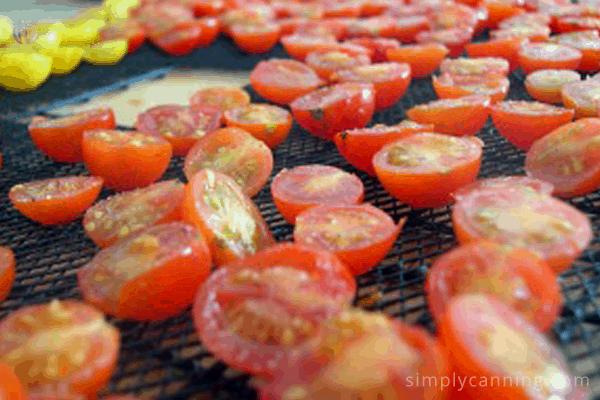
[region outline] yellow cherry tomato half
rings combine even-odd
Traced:
[[[45,55],[33,52],[6,52],[0,55],[0,84],[9,90],[18,91],[24,91],[36,89],[47,79],[50,74],[52,67],[52,58]]]
[[[91,64],[100,65],[113,65],[119,62],[128,52],[128,44],[127,40],[114,40],[103,42],[90,46],[84,48],[83,59]]]
[[[66,74],[72,72],[80,63],[83,57],[84,49],[76,46],[66,46],[55,49],[43,49],[39,51],[42,54],[53,58],[51,73],[56,74]]]

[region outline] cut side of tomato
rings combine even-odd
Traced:
[[[375,107],[375,92],[374,85],[370,83],[363,83],[347,82],[316,90],[294,100],[290,105],[293,116],[300,126],[314,135],[331,141],[336,133],[349,129],[362,128],[366,126],[372,118]]]
[[[243,106],[250,103],[250,96],[246,91],[241,88],[235,87],[212,87],[196,91],[189,99],[190,106],[205,106],[218,108],[223,112],[229,109]]]
[[[344,52],[339,52],[331,51],[329,52],[316,52],[308,54],[305,61],[307,65],[313,69],[318,74],[320,78],[326,81],[331,80],[331,77],[334,72],[358,66],[367,65],[371,63],[370,57],[366,55],[361,55],[353,56]]]
[[[474,135],[480,131],[487,121],[490,114],[491,97],[487,96],[474,95],[451,99],[443,99],[416,106],[406,111],[406,116],[416,122],[423,124],[433,124],[435,132],[447,134],[455,136],[469,136]]]
[[[510,82],[506,77],[470,76],[465,76],[444,74],[438,77],[434,75],[432,78],[434,89],[440,99],[453,99],[463,97],[469,95],[482,95],[490,97],[492,103],[504,100],[509,90]]]
[[[510,66],[510,71],[516,70],[519,66],[518,51],[523,45],[529,42],[529,39],[521,37],[516,37],[510,38],[489,40],[484,42],[470,43],[465,46],[465,49],[469,57],[475,58],[482,57],[487,57],[502,58],[508,61]]]
[[[162,320],[180,313],[192,303],[196,290],[208,277],[212,265],[210,251],[206,241],[195,226],[181,222],[173,222],[154,226],[98,253],[90,262],[77,271],[79,287],[86,301],[106,313],[120,318],[132,320]]]
[[[269,147],[262,141],[256,138],[243,129],[235,127],[229,127],[220,129],[200,139],[187,154],[184,163],[184,172],[187,179],[191,180],[198,171],[205,169],[210,169],[230,176],[242,189],[248,196],[254,196],[262,189],[270,175],[273,167],[273,155]]]
[[[95,204],[86,211],[83,221],[85,233],[95,244],[102,248],[122,240],[131,235],[155,225],[181,219],[181,209],[185,186],[177,180],[171,180],[152,184],[147,187],[114,195]]]
[[[597,190],[600,185],[600,163],[598,159],[596,150],[600,141],[600,118],[584,118],[577,121],[560,126],[533,144],[527,154],[525,165],[526,171],[532,177],[545,180],[554,185],[554,190],[553,194],[562,197],[573,197],[587,194]]]
[[[360,38],[350,39],[344,42],[350,44],[364,47],[370,49],[373,53],[370,60],[374,63],[379,63],[387,61],[387,57],[386,52],[389,49],[396,49],[400,47],[400,43],[397,39],[391,38],[370,38],[366,37],[364,38]]]
[[[287,222],[294,224],[296,218],[302,211],[320,204],[358,204],[362,202],[364,195],[364,187],[361,180],[355,175],[344,171],[336,167],[315,164],[295,167],[291,169],[283,169],[274,177],[270,187],[274,203],[279,211]]]
[[[562,108],[539,102],[521,101],[504,101],[493,105],[491,111],[492,119],[499,133],[518,148],[522,150],[527,151],[533,143],[559,127],[572,121],[575,113],[573,109]]]
[[[190,180],[186,188],[183,209],[184,220],[190,222],[195,225],[206,239],[209,245],[215,266],[220,266],[238,259],[247,257],[273,245],[274,240],[260,212],[252,201],[235,181],[227,175],[208,169],[204,169],[196,173]]]
[[[114,111],[109,108],[99,108],[86,111],[62,118],[50,120],[44,117],[37,116],[32,118],[32,121],[28,128],[29,134],[35,145],[45,154],[56,161],[67,162],[74,162],[83,161],[82,146],[82,137],[84,131],[94,129],[114,129],[116,125]]]
[[[10,189],[8,196],[11,203],[21,214],[32,220],[45,225],[65,224],[73,221],[83,214],[94,202],[97,198],[103,185],[103,179],[99,177],[69,176],[71,177],[53,178],[18,184]]]
[[[589,72],[598,71],[600,68],[600,36],[598,30],[587,30],[562,34],[551,37],[549,41],[553,43],[567,46],[578,50],[583,54],[577,70],[585,72]]]
[[[531,43],[522,46],[519,52],[519,63],[521,68],[526,74],[543,69],[563,69],[574,70],[578,68],[583,54],[578,50],[567,46],[550,43]]]
[[[432,12],[429,16],[431,20],[431,29],[436,30],[447,29],[464,26],[473,27],[477,24],[478,20],[477,13],[475,9],[466,5],[460,4],[443,4],[443,3],[434,8]]]
[[[572,82],[581,82],[581,77],[577,72],[569,70],[562,70],[542,69],[534,72],[528,75],[525,80],[525,87],[529,95],[540,102],[552,103],[557,104],[563,102],[562,94],[562,90],[565,84]]]
[[[506,76],[509,72],[509,62],[503,58],[491,57],[469,58],[464,58],[449,59],[444,59],[440,65],[440,72],[443,74],[475,76]]]
[[[25,390],[33,394],[41,392],[54,393],[57,398],[67,398],[57,395],[61,393],[80,393],[88,397],[95,397],[97,392],[104,387],[116,365],[119,349],[119,334],[116,328],[106,322],[102,313],[91,306],[79,301],[68,300],[63,302],[54,299],[51,303],[24,307],[4,318],[0,324],[0,363],[7,363],[23,385]],[[31,343],[44,343],[44,346],[35,346]]]
[[[237,47],[247,53],[256,54],[268,53],[277,43],[280,37],[280,26],[274,22],[266,22],[259,24],[235,24],[231,26],[230,33],[233,40]]]
[[[565,83],[562,88],[561,93],[563,102],[565,107],[575,109],[575,119],[594,117],[598,117],[598,102],[600,99],[600,80],[589,79],[585,81],[578,81]]]
[[[309,34],[301,30],[290,35],[283,36],[281,39],[281,43],[288,55],[295,60],[303,62],[309,53],[317,51],[331,51],[340,45],[337,41],[337,37],[332,33],[328,35],[321,35]]]
[[[287,138],[292,126],[292,116],[290,112],[283,108],[277,106],[266,104],[250,104],[243,107],[231,109],[225,112],[224,117],[226,125],[232,127],[237,127],[243,129],[251,134],[256,138],[262,141],[272,149],[276,147]]]
[[[488,28],[496,28],[500,22],[517,15],[525,13],[522,0],[484,0],[482,5],[486,7],[489,13],[488,20]]]
[[[373,166],[382,185],[392,196],[403,202],[419,208],[428,207],[440,207],[452,202],[452,193],[462,186],[474,181],[479,171],[482,156],[483,142],[475,137],[458,137],[433,133],[417,133],[385,146],[373,157]]]
[[[149,33],[150,39],[157,47],[172,56],[182,56],[191,53],[198,45],[202,36],[202,26],[194,21],[194,22],[179,23],[170,30],[162,34]]]
[[[548,196],[552,194],[554,187],[551,183],[527,176],[523,175],[516,175],[514,176],[505,176],[497,178],[491,178],[479,179],[474,182],[462,187],[454,193],[454,197],[465,197],[472,192],[480,191],[493,188],[494,189],[509,189],[513,188],[534,191]]]
[[[350,268],[351,272],[355,275],[363,274],[382,261],[390,251],[406,220],[402,220],[397,226],[386,213],[369,204],[362,204],[358,205],[320,205],[304,211],[296,217],[293,236],[296,243],[308,247],[313,247],[333,253]]]
[[[505,29],[494,30],[490,32],[490,36],[492,40],[498,40],[514,38],[526,38],[533,42],[543,42],[549,39],[551,31],[550,27],[544,26],[535,25],[527,27],[516,27]]]
[[[552,18],[548,14],[540,13],[533,13],[529,12],[529,13],[518,14],[514,16],[505,19],[501,21],[498,25],[498,29],[508,29],[516,27],[526,27],[534,25],[541,26],[548,26],[551,22]]]
[[[592,238],[591,223],[587,216],[572,206],[560,200],[533,190],[521,188],[492,187],[479,190],[473,190],[464,194],[455,194],[456,203],[452,213],[453,226],[459,243],[464,244],[485,240],[493,241],[502,244],[527,248],[542,257],[556,273],[566,270],[588,245]]]
[[[16,262],[14,253],[9,247],[0,246],[0,302],[7,298],[12,288],[15,278],[15,266]],[[0,395],[2,392],[2,385],[0,382]]]
[[[386,54],[389,61],[401,63],[406,63],[410,65],[412,78],[424,78],[431,74],[438,68],[445,57],[449,55],[450,51],[447,47],[439,43],[431,43],[419,45],[405,45],[395,49],[387,49]]]
[[[429,307],[435,320],[439,323],[450,302],[454,297],[467,293],[488,295],[503,302],[525,317],[541,331],[545,332],[552,328],[559,316],[562,305],[560,287],[552,270],[539,256],[529,250],[497,244],[492,242],[481,242],[460,247],[449,252],[437,259],[429,271],[425,285]]]
[[[430,29],[430,21],[428,15],[416,15],[412,16],[408,16],[396,18],[395,21],[394,28],[392,36],[401,42],[406,44],[415,42],[416,38],[419,33]]]

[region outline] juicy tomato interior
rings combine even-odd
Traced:
[[[272,149],[276,147],[286,139],[292,127],[292,116],[290,112],[283,108],[277,106],[266,104],[250,104],[245,106],[229,110],[224,115],[226,125],[243,129],[251,134],[256,138],[263,142]]]
[[[490,96],[493,104],[504,99],[508,92],[510,84],[509,80],[505,77],[483,76],[465,76],[444,74],[439,77],[435,76],[432,77],[434,89],[439,98],[443,99],[450,98],[457,98],[469,95],[483,95]]]
[[[575,119],[598,116],[598,101],[600,98],[600,81],[590,79],[583,81],[577,81],[565,83],[562,88],[562,101],[565,107],[575,109]]]
[[[440,71],[442,74],[447,73],[451,75],[484,75],[488,76],[493,75],[506,76],[509,71],[509,62],[503,58],[492,57],[466,58],[462,58],[448,59],[444,59],[440,65]]]
[[[307,55],[305,62],[310,67],[318,74],[320,78],[326,81],[331,79],[332,74],[336,71],[363,65],[369,65],[371,61],[370,57],[363,54],[354,56],[345,52],[335,51],[330,51],[328,52],[314,52]]]
[[[521,69],[526,73],[530,73],[537,70],[544,69],[561,69],[574,70],[578,68],[582,58],[582,54],[579,50],[566,46],[550,43],[532,43],[522,46],[519,52],[519,61]]]
[[[525,87],[529,95],[540,102],[552,103],[557,104],[563,102],[562,94],[562,90],[566,83],[581,81],[581,77],[576,71],[566,70],[544,69],[542,70],[538,70],[528,75],[525,80]]]
[[[190,104],[193,106],[207,106],[220,108],[223,112],[229,109],[243,106],[250,103],[250,97],[248,93],[241,88],[231,87],[215,87],[211,88],[202,89],[194,93],[189,99]]]

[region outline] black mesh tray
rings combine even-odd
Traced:
[[[0,174],[0,245],[9,246],[15,251],[18,262],[16,282],[9,298],[0,305],[0,318],[22,306],[49,301],[53,298],[80,298],[74,273],[77,268],[88,262],[98,250],[84,234],[80,220],[58,227],[43,227],[22,217],[8,202],[7,193],[12,184],[44,178],[87,173],[82,163],[70,164],[54,162],[39,152],[28,137],[26,125],[13,120],[0,120],[0,131],[3,137],[4,166]],[[456,245],[450,218],[450,207],[415,211],[390,197],[376,179],[356,170],[341,157],[332,143],[312,137],[295,124],[289,138],[274,151],[274,175],[282,169],[309,163],[333,165],[357,174],[363,181],[366,191],[365,200],[387,212],[396,220],[408,215],[408,221],[388,257],[376,268],[357,278],[358,289],[355,305],[371,310],[381,310],[394,317],[435,330],[421,289],[425,274],[433,258]],[[214,359],[197,340],[189,314],[185,314],[159,323],[135,323],[111,319],[122,333],[122,350],[117,369],[104,393],[128,393],[160,399],[247,399],[256,398],[249,377],[238,373]],[[221,38],[210,47],[183,58],[168,58],[147,45],[118,65],[110,67],[83,66],[73,74],[52,79],[37,91],[23,94],[2,93],[2,110],[15,117],[46,113],[51,115],[53,108],[75,102],[82,102],[103,91],[125,86],[146,77],[158,77],[174,67],[199,67],[206,66],[236,69],[250,69],[261,59],[286,56],[280,45],[267,55],[244,55],[227,40]],[[597,296],[600,279],[600,207],[600,192],[570,201],[589,215],[593,223],[595,238],[587,251],[560,279],[565,299],[565,307],[554,332],[575,375],[588,377],[591,386],[597,386],[600,379],[600,302]],[[498,135],[489,121],[478,136],[486,143],[480,178],[523,174],[524,154]],[[436,98],[430,79],[414,79],[403,99],[393,107],[375,115],[371,123],[393,124],[403,120],[405,109]],[[269,189],[270,181],[254,199],[276,238],[281,241],[291,239],[292,227],[285,222],[272,203]],[[530,99],[524,89],[522,72],[510,75],[511,85],[509,99]],[[185,182],[181,158],[174,158],[163,179],[178,178]],[[249,89],[254,101],[265,101]],[[109,190],[102,190],[101,199],[111,194]]]

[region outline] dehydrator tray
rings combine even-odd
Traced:
[[[95,95],[126,86],[147,78],[158,78],[173,69],[181,67],[250,70],[259,60],[287,56],[279,44],[270,54],[248,55],[241,52],[227,39],[220,38],[211,46],[180,58],[167,57],[147,44],[115,66],[106,67],[82,65],[75,73],[52,79],[37,91],[21,94],[0,92],[0,129],[4,162],[0,175],[0,245],[11,247],[17,256],[17,278],[9,298],[0,304],[0,319],[18,308],[54,299],[80,298],[74,271],[90,260],[99,249],[85,236],[80,220],[64,226],[44,227],[23,217],[10,205],[7,196],[10,187],[18,183],[45,178],[88,173],[82,163],[67,164],[54,162],[37,150],[28,136],[24,119],[35,114],[52,115],[52,110],[68,104],[85,102]],[[358,288],[355,304],[366,309],[382,311],[393,317],[424,326],[434,333],[435,327],[428,312],[422,284],[433,259],[456,245],[450,218],[451,206],[435,209],[414,210],[390,197],[376,179],[353,168],[338,153],[334,144],[311,136],[295,124],[287,140],[274,150],[273,176],[282,169],[310,163],[333,165],[357,174],[365,184],[365,201],[389,213],[396,221],[407,215],[408,220],[394,247],[382,263],[357,279]],[[138,323],[109,318],[120,330],[122,337],[122,350],[117,368],[103,394],[126,393],[157,399],[252,399],[256,397],[250,377],[227,367],[206,351],[196,337],[188,312],[162,322]],[[574,375],[588,378],[590,386],[595,389],[595,400],[600,400],[600,260],[600,191],[569,201],[588,215],[593,223],[595,238],[581,258],[559,278],[565,300],[564,310],[551,335],[562,350]],[[478,135],[485,143],[480,178],[523,174],[524,153],[499,136],[489,121]],[[413,80],[405,96],[394,106],[375,115],[370,124],[395,124],[403,119],[407,108],[436,99],[431,78]],[[283,220],[271,200],[269,182],[254,199],[277,240],[291,240],[293,227]],[[510,75],[511,84],[508,99],[531,100],[523,86],[524,75],[519,71]],[[177,178],[185,182],[182,170],[182,158],[174,158],[162,179]],[[265,102],[248,87],[254,102]],[[113,192],[103,189],[100,198],[105,198]]]

